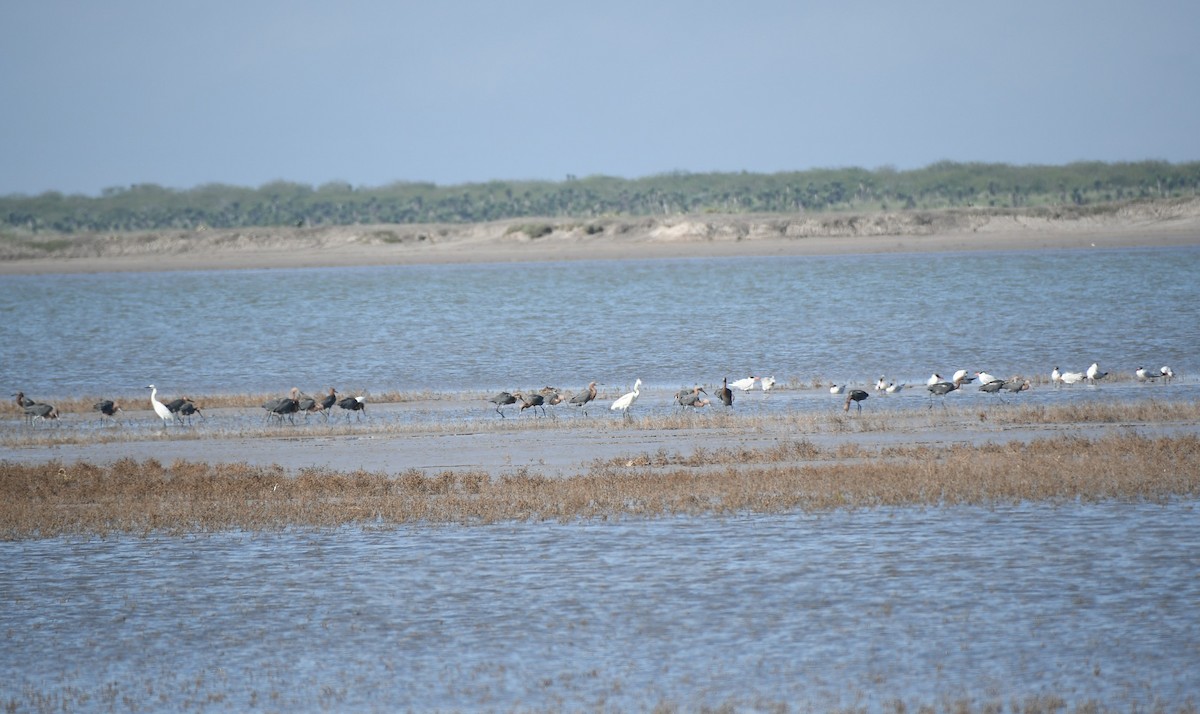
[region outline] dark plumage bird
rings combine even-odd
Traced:
[[[111,400],[103,400],[93,405],[93,410],[100,412],[100,419],[102,423],[106,418],[114,418],[116,412],[124,410],[117,403]]]
[[[513,404],[517,401],[516,397],[512,394],[506,391],[502,391],[487,400],[494,404],[496,412],[503,418],[505,418],[503,413],[501,407]]]
[[[193,415],[198,415],[203,419],[207,419],[198,408],[191,400],[187,400],[179,407],[178,414],[181,418],[186,418],[188,423],[191,424]]]
[[[1029,389],[1031,386],[1030,380],[1026,379],[1012,379],[1004,381],[1003,386],[1005,391],[1016,393]]]
[[[684,409],[690,408],[695,409],[701,408],[710,404],[710,400],[700,396],[707,393],[700,385],[692,388],[683,390],[676,394],[676,402]]]
[[[851,402],[854,402],[859,412],[861,412],[861,402],[870,396],[868,392],[860,389],[851,389],[848,393],[844,405],[844,411],[848,412]]]
[[[953,382],[940,381],[926,386],[931,395],[930,408],[932,408],[933,401],[932,400],[933,396],[938,396],[943,398],[943,406],[945,406],[944,401],[945,395],[958,389],[961,384],[961,380],[957,380]]]
[[[708,394],[702,387],[696,386],[694,387],[681,389],[674,396],[675,403],[682,407],[696,407],[698,403],[703,400],[700,394]]]
[[[597,383],[593,380],[585,389],[577,393],[570,398],[569,403],[574,406],[581,407],[584,415],[586,416],[586,405],[595,399],[597,394]]]
[[[283,397],[271,400],[263,404],[263,407],[266,411],[266,418],[276,417],[281,424],[284,416],[287,416],[290,422],[294,424],[294,416],[299,409],[299,403],[297,398],[299,394],[298,388],[292,388],[288,397]]]
[[[720,401],[727,407],[732,407],[733,403],[733,391],[728,387],[727,378],[723,378],[723,382],[722,387],[718,390],[717,395]]]
[[[327,420],[331,410],[337,401],[336,390],[331,386],[327,395],[323,397],[319,403],[321,412],[325,415]]]
[[[979,390],[991,394],[998,394],[1004,387],[1006,381],[997,379],[984,384],[980,385]]]
[[[347,411],[347,418],[349,421],[349,412],[356,412],[358,420],[361,420],[363,414],[365,414],[365,398],[360,395],[355,397],[345,397],[338,401],[338,406]]]
[[[541,394],[544,400],[544,406],[555,406],[565,401],[565,399],[557,388],[547,386],[538,391]]]
[[[52,405],[40,403],[34,403],[23,408],[25,417],[30,424],[38,420],[58,419],[59,415],[56,408]]]
[[[521,401],[519,413],[528,408],[540,408],[545,416],[545,400],[543,395],[537,393],[526,395],[520,392],[512,393],[512,396]]]
[[[17,405],[22,408],[33,406],[36,402],[34,400],[27,398],[22,391],[19,391],[12,395],[15,399]]]

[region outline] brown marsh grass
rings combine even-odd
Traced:
[[[398,473],[306,469],[293,476],[277,466],[123,460],[104,467],[85,463],[0,464],[0,539],[49,537],[62,534],[185,533],[291,528],[384,527],[405,524],[475,524],[501,522],[755,513],[905,506],[1126,499],[1156,502],[1200,495],[1200,438],[1193,436],[1150,438],[1133,435],[1116,435],[1095,440],[1072,438],[983,446],[895,447],[872,454],[859,448],[850,449],[851,462],[802,463],[823,453],[803,440],[762,450],[704,452],[719,468],[696,469],[691,462],[665,455],[598,463],[572,477],[547,477],[524,468],[498,475],[480,471],[447,471],[428,475],[415,470]]]

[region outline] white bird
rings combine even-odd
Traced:
[[[628,416],[628,410],[636,401],[640,393],[640,387],[642,383],[639,377],[635,382],[633,391],[625,394],[613,402],[610,409],[616,411],[621,411]]]
[[[1135,375],[1139,381],[1152,381],[1164,375],[1161,370],[1157,373],[1151,372],[1142,367],[1138,367],[1135,371]]]
[[[1065,384],[1074,384],[1082,381],[1086,378],[1086,374],[1082,372],[1066,372],[1061,374],[1061,381]]]
[[[1164,366],[1160,368],[1160,372],[1165,382],[1169,382],[1174,378],[1175,374],[1172,369],[1168,366]]]
[[[1053,385],[1057,388],[1062,382],[1062,375],[1057,366],[1055,366],[1051,373],[1051,378]]]
[[[752,389],[755,383],[759,378],[755,376],[751,376],[746,378],[740,379],[730,383],[728,386],[734,388],[744,391],[748,391]]]
[[[976,378],[970,375],[966,369],[959,369],[952,375],[952,382],[957,382],[961,384],[970,383]]]
[[[1099,371],[1098,363],[1093,362],[1088,368],[1086,372],[1086,378],[1089,383],[1094,384],[1098,380],[1104,378],[1108,373]]]
[[[883,391],[887,386],[887,382],[882,374],[878,379],[875,385],[875,391]]]
[[[838,395],[842,394],[846,390],[846,385],[838,385],[834,384],[829,390],[831,394]]]
[[[927,386],[931,386],[935,384],[941,383],[945,381],[939,374],[935,373],[926,381]]]
[[[995,381],[999,381],[998,378],[984,371],[976,372],[976,376],[980,384],[981,385],[985,385]]]
[[[885,393],[892,394],[899,393],[906,386],[902,383],[899,384],[895,383],[889,383],[885,388]]]
[[[763,392],[770,391],[776,382],[775,378],[772,376],[767,377],[762,377],[760,385]]]
[[[151,398],[150,398],[153,409],[159,418],[162,419],[165,425],[173,420],[174,416],[164,403],[156,399],[157,391],[154,384],[145,387],[152,390]]]

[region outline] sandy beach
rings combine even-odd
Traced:
[[[963,209],[907,213],[788,215],[716,215],[627,218],[513,220],[476,224],[397,225],[215,229],[112,234],[40,235],[0,244],[0,274],[80,273],[126,271],[255,269],[465,263],[757,256],[790,256],[922,252],[1159,247],[1200,244],[1200,199],[1139,202],[1101,213],[1072,208],[1000,211]],[[523,229],[531,225],[552,227],[552,231],[534,239]]]

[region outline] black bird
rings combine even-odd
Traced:
[[[593,380],[584,390],[571,397],[568,403],[582,408],[582,412],[586,417],[586,405],[595,399],[597,394],[597,383]]]
[[[494,404],[496,412],[503,418],[505,418],[503,413],[501,407],[513,404],[517,401],[516,397],[512,394],[506,391],[502,391],[487,400]]]
[[[357,417],[360,421],[363,413],[365,415],[365,397],[357,396],[359,397],[345,397],[338,401],[338,406],[348,412],[358,412]],[[347,413],[347,418],[349,421],[349,413]]]
[[[727,378],[723,378],[723,386],[718,390],[717,395],[721,402],[727,407],[732,407],[733,403],[733,393],[728,386]]]
[[[115,413],[123,410],[117,403],[111,400],[103,400],[93,405],[93,410],[100,412],[101,416],[100,419],[102,423],[106,417],[111,418],[115,418]]]
[[[34,400],[27,398],[22,391],[19,391],[12,395],[16,398],[16,402],[18,406],[23,408],[32,406],[36,403]]]
[[[856,405],[858,411],[861,412],[861,402],[870,396],[868,392],[860,389],[853,389],[848,392],[844,405],[844,411],[848,412],[852,400]]]

